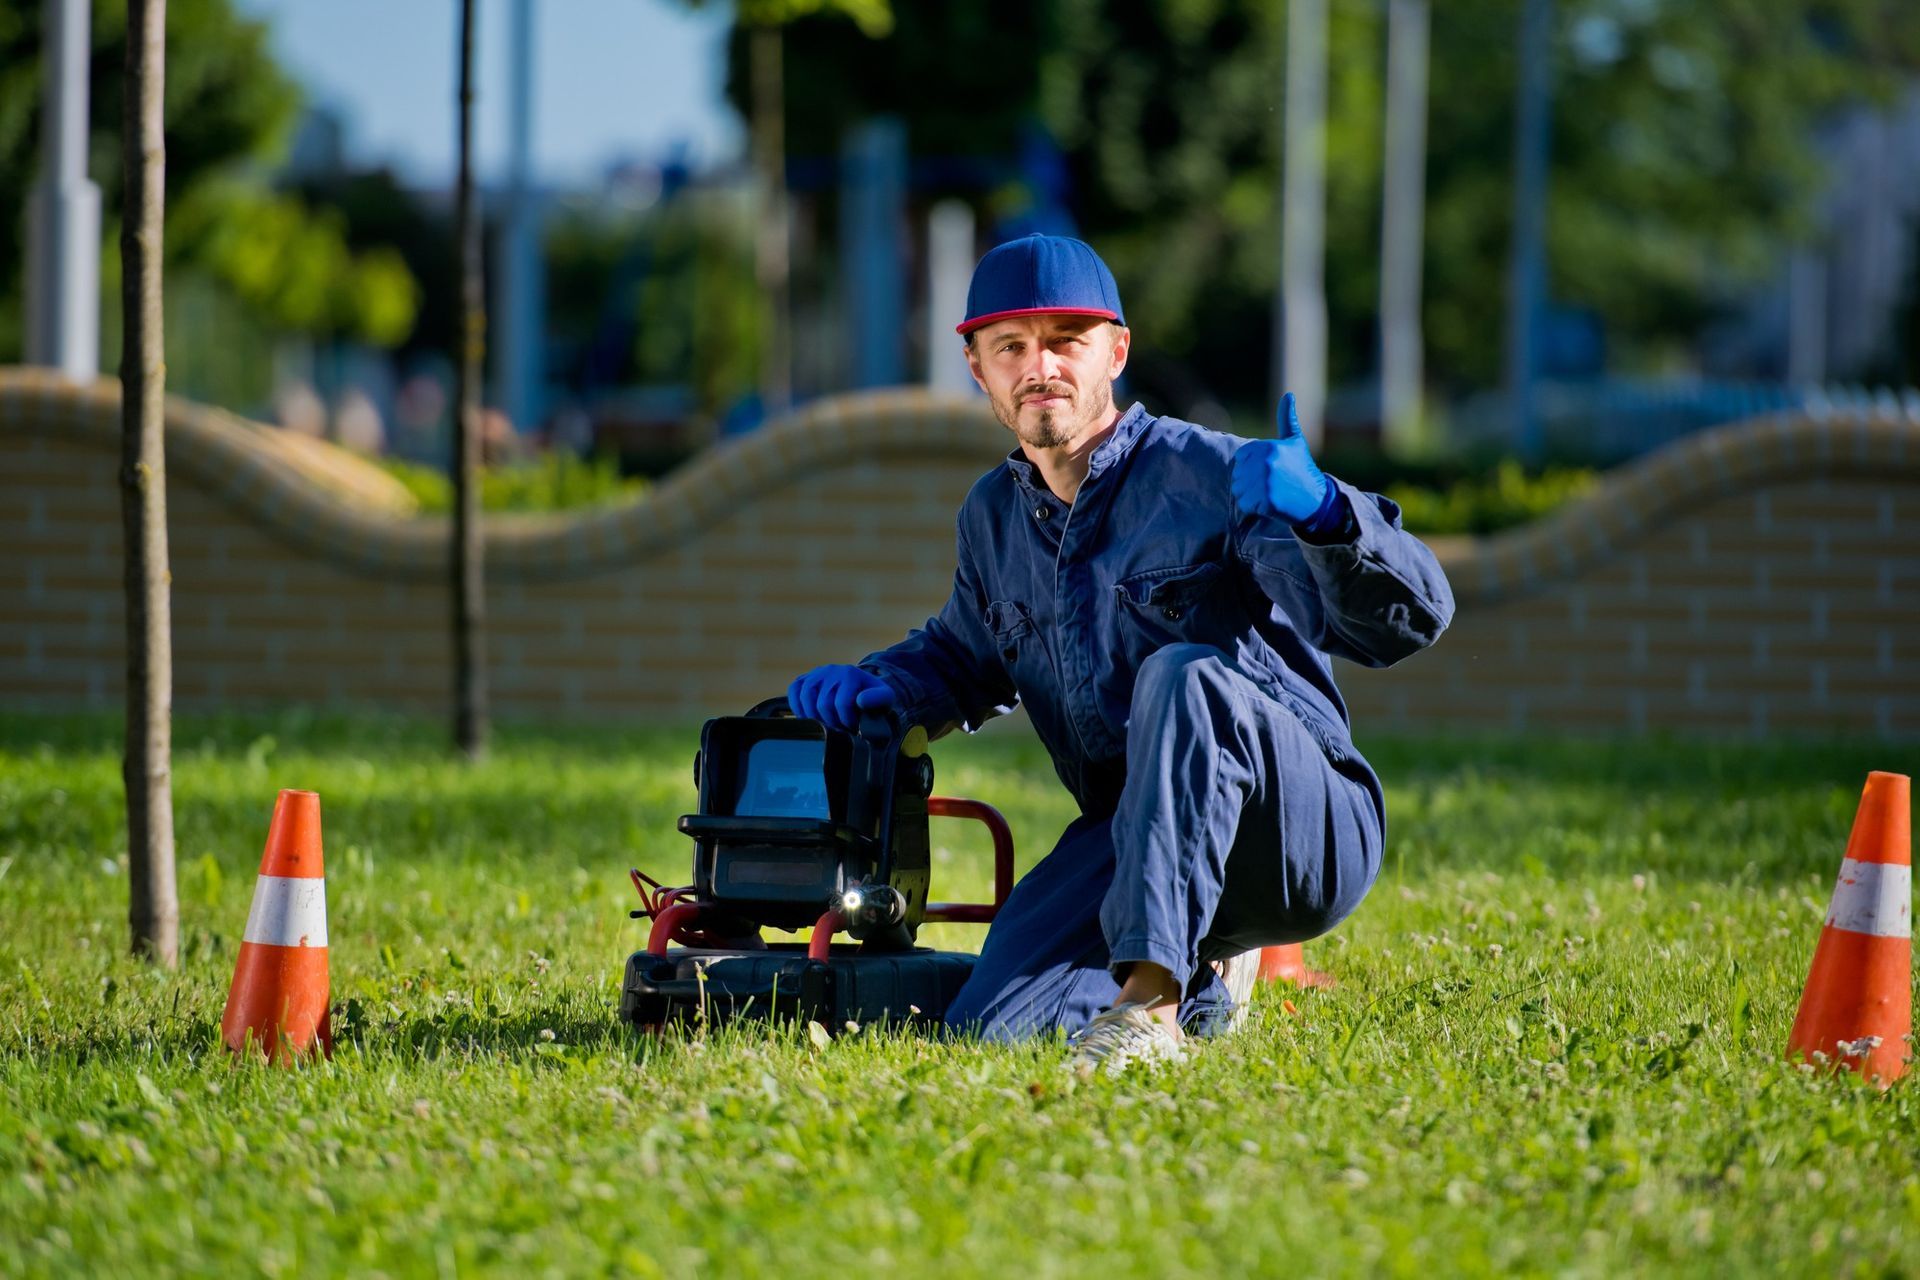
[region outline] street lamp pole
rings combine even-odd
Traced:
[[[99,263],[101,251],[100,191],[87,175],[90,16],[88,0],[44,0],[45,50],[40,173],[30,196],[27,247],[27,363],[55,368],[74,381],[91,381],[99,369]]]

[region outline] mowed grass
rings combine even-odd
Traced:
[[[1010,1049],[912,1039],[870,1027],[818,1048],[803,1029],[749,1028],[653,1041],[615,1022],[620,966],[642,939],[624,869],[684,880],[690,850],[672,820],[692,806],[692,732],[503,729],[486,765],[451,762],[436,724],[291,717],[180,723],[175,776],[185,959],[177,973],[154,972],[124,955],[127,881],[114,723],[9,717],[0,729],[0,1274],[804,1275],[1137,1276],[1732,1273],[1884,1275],[1920,1273],[1920,1130],[1912,1081],[1886,1092],[1788,1067],[1780,1055],[1866,770],[1912,771],[1912,749],[1496,740],[1363,740],[1389,782],[1390,848],[1383,879],[1357,916],[1308,955],[1340,980],[1332,992],[1263,992],[1248,1031],[1159,1076],[1074,1084],[1056,1042]],[[324,799],[337,1053],[298,1072],[232,1062],[216,1033],[276,788],[314,787]],[[1019,726],[935,747],[943,791],[1002,806],[1029,866],[1071,815],[1044,758]],[[987,843],[968,826],[935,824],[940,897],[986,893]],[[951,926],[935,942],[977,946],[978,930]]]

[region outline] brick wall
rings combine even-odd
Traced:
[[[1703,435],[1607,477],[1598,494],[1537,525],[1489,540],[1438,544],[1462,609],[1437,649],[1385,673],[1343,667],[1339,677],[1364,728],[1456,726],[1593,730],[1690,729],[1749,735],[1786,730],[1920,737],[1920,422],[1889,410],[1823,419],[1772,419]],[[585,517],[488,518],[490,665],[495,708],[512,716],[697,718],[781,691],[794,672],[886,644],[939,607],[951,578],[953,513],[970,484],[1004,452],[1007,437],[978,404],[901,391],[835,401],[692,464],[633,507]],[[449,680],[445,521],[399,515],[340,462],[281,447],[276,431],[177,403],[168,412],[177,706],[184,708],[301,702],[443,709]],[[119,706],[122,654],[116,385],[72,390],[27,370],[0,375],[0,707]]]

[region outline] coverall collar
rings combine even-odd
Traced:
[[[1139,402],[1135,402],[1120,416],[1107,436],[1090,455],[1088,475],[1083,484],[1090,482],[1111,465],[1127,456],[1153,418]],[[1044,487],[1038,479],[1037,470],[1026,457],[1022,448],[1017,446],[1007,455],[1006,464],[1023,489],[1034,492]]]

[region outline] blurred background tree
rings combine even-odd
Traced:
[[[1037,122],[1065,156],[1068,210],[1078,230],[1102,249],[1118,275],[1141,354],[1167,359],[1239,413],[1260,413],[1279,251],[1275,201],[1286,8],[1260,0],[1043,0],[1039,3],[901,7],[891,33],[873,43],[843,25],[804,18],[789,28],[786,98],[791,165],[833,152],[848,126],[871,114],[896,113],[906,121],[921,197],[935,198],[940,174],[959,175],[989,218],[1020,207],[1022,173],[1004,162],[985,186],[956,159],[1010,156],[1025,125]],[[1847,103],[1885,100],[1920,63],[1920,27],[1905,0],[1746,0],[1734,5],[1675,5],[1642,0],[1589,0],[1557,6],[1548,247],[1552,304],[1593,314],[1604,330],[1614,371],[1658,371],[1682,359],[1703,325],[1804,231],[1820,184],[1817,126]],[[1510,210],[1518,0],[1448,0],[1432,20],[1424,313],[1430,383],[1448,395],[1498,382]],[[1333,382],[1364,380],[1376,366],[1384,9],[1369,0],[1334,0],[1330,36],[1326,270]],[[744,101],[739,39],[730,94]]]
[[[166,79],[168,334],[170,390],[239,405],[263,401],[272,362],[262,329],[393,347],[411,334],[419,307],[420,289],[404,257],[390,248],[353,243],[342,215],[297,193],[274,191],[269,178],[284,156],[302,100],[269,51],[265,24],[239,16],[230,0],[171,0],[167,9],[168,63]],[[38,165],[42,6],[39,0],[0,0],[0,191],[25,192]],[[104,247],[117,243],[122,186],[119,158],[125,6],[98,0],[92,6],[90,177],[101,187]],[[21,355],[25,201],[13,201],[0,222],[0,362],[17,361]],[[116,253],[102,256],[102,350],[119,350],[119,266]]]

